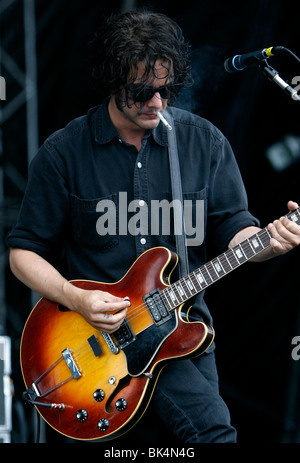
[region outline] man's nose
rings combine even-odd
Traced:
[[[147,101],[147,105],[151,107],[153,107],[159,109],[162,107],[162,99],[159,92],[156,92],[151,99]]]

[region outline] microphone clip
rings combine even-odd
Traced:
[[[267,78],[275,83],[287,93],[292,99],[296,101],[300,101],[300,97],[295,89],[288,84],[287,82],[282,79],[277,71],[267,64],[268,65],[264,66],[260,65],[259,68],[261,68],[263,72],[267,77]]]

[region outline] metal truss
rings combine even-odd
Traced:
[[[13,127],[16,139],[23,131],[26,139],[26,148],[25,153],[27,166],[38,150],[38,104],[37,81],[36,46],[35,4],[35,0],[0,0],[0,74],[6,84],[6,99],[0,100],[0,335],[5,334],[7,313],[5,287],[5,276],[8,263],[8,252],[5,246],[5,233],[12,226],[18,211],[15,198],[11,197],[5,186],[7,179],[22,196],[24,192],[27,180],[27,172],[24,172],[24,168],[18,168],[18,164],[14,164],[11,160],[16,158],[16,154],[13,149],[10,149],[9,142],[4,143],[6,132]],[[11,46],[7,48],[6,33],[12,36],[18,29],[16,17],[20,18],[23,30],[23,44],[18,43],[18,53],[14,53]],[[24,124],[17,123],[15,119],[17,112],[24,107]],[[22,56],[19,55],[20,47],[22,50]],[[10,92],[13,86],[15,92]]]

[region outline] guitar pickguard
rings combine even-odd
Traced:
[[[138,376],[144,373],[150,362],[156,355],[157,351],[165,340],[176,328],[178,323],[177,316],[177,312],[175,311],[168,320],[158,326],[154,324],[149,327],[137,335],[135,341],[123,348],[127,361],[127,365],[128,373],[132,376]]]

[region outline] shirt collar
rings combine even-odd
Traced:
[[[109,142],[115,138],[115,137],[119,137],[118,133],[116,129],[113,125],[110,118],[108,111],[108,98],[98,107],[94,115],[93,128],[95,140],[100,144],[104,144]],[[160,122],[156,128],[150,131],[150,134],[152,134],[155,141],[159,144],[163,146],[168,146],[168,142],[167,131],[166,127]]]
[[[118,136],[118,132],[113,125],[109,116],[108,109],[108,99],[106,99],[97,109],[94,119],[93,128],[95,140],[100,144],[105,144],[109,142],[114,138]]]

